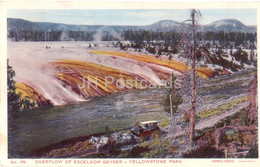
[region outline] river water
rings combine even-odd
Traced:
[[[153,120],[162,121],[169,118],[164,110],[163,104],[168,94],[167,89],[164,88],[160,89],[133,90],[94,98],[89,101],[75,104],[30,110],[20,113],[14,123],[13,131],[9,136],[9,158],[22,157],[27,157],[30,152],[35,149],[47,146],[51,144],[58,143],[66,139],[82,136],[105,132],[106,125],[112,131],[119,131],[129,129],[138,121],[144,121]],[[216,77],[208,80],[203,80],[200,85],[197,86],[197,95],[201,98],[200,110],[216,108],[221,105],[246,95],[247,84],[253,79],[255,70],[249,70],[235,73],[230,75]],[[179,126],[177,121],[175,126]]]
[[[9,156],[14,157],[22,157],[34,149],[46,146],[50,144],[61,142],[63,140],[75,137],[88,135],[98,133],[103,133],[107,125],[110,131],[118,131],[129,128],[129,129],[138,121],[143,121],[154,120],[161,121],[167,118],[163,105],[162,105],[167,95],[167,89],[147,89],[145,90],[135,90],[94,98],[89,101],[81,103],[69,105],[30,110],[19,114],[18,117],[14,123],[15,125],[13,132],[10,136],[9,147]]]

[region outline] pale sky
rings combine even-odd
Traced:
[[[144,10],[140,9],[117,9],[119,10],[111,9],[97,9],[93,10],[91,9],[89,10],[8,10],[8,17],[13,18],[18,18],[25,19],[30,21],[43,22],[51,22],[55,23],[92,25],[149,25],[161,20],[172,20],[180,22],[189,19],[189,15],[190,11],[185,9],[174,9],[169,10],[165,9]],[[200,24],[208,24],[221,19],[236,19],[247,25],[257,25],[257,9],[201,9],[202,18],[200,20]]]

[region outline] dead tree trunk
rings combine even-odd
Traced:
[[[192,104],[190,120],[190,141],[192,142],[194,139],[195,122],[195,118],[196,100],[196,74],[195,63],[196,59],[195,55],[196,45],[196,33],[195,28],[196,30],[195,23],[195,10],[193,10],[191,14],[193,30],[193,43],[192,60]]]

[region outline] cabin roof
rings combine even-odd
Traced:
[[[156,123],[158,122],[154,120],[152,121],[148,121],[140,122],[140,124],[147,124],[152,123]]]

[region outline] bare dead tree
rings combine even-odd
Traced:
[[[257,73],[255,73],[254,79],[250,81],[249,85],[248,83],[247,95],[248,93],[247,97],[248,95],[249,106],[247,110],[248,110],[248,116],[249,124],[253,125],[254,124],[257,122],[257,109],[258,105],[257,100]]]
[[[190,19],[185,21],[183,25],[181,27],[181,46],[183,50],[183,52],[181,56],[185,57],[187,60],[187,66],[191,65],[191,69],[189,69],[191,72],[191,96],[192,94],[191,101],[191,108],[188,113],[189,113],[190,117],[190,131],[189,138],[191,142],[194,140],[195,123],[196,103],[196,52],[197,54],[196,47],[196,31],[198,23],[198,18],[202,16],[201,15],[199,11],[200,10],[192,9],[190,13]],[[186,24],[187,21],[191,23]]]
[[[195,66],[196,56],[196,23],[195,18],[198,12],[194,9],[192,9],[191,12],[191,16],[193,31],[193,43],[192,60],[192,72],[193,76],[192,81],[192,105],[190,121],[190,141],[192,142],[194,139],[195,121],[195,117],[196,101],[196,70]]]

